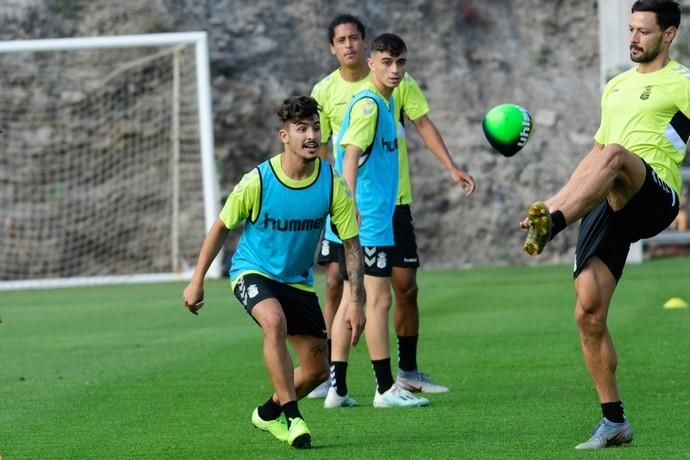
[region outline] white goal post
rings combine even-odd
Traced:
[[[214,150],[207,33],[203,32],[5,41],[0,44],[0,136],[0,290],[190,279],[203,237],[217,217],[220,204]],[[208,271],[209,278],[222,276],[222,264],[219,256]]]

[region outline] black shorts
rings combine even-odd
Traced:
[[[581,219],[575,256],[574,279],[579,275],[588,259],[593,256],[598,256],[609,269],[617,281],[621,278],[630,245],[640,239],[652,237],[667,228],[675,218],[679,210],[679,204],[676,192],[658,177],[652,168],[645,163],[647,173],[643,186],[621,210],[614,212],[605,199]]]
[[[317,263],[322,266],[332,262],[339,263],[344,254],[343,244],[333,242],[323,238],[320,245],[319,249],[319,253],[317,259]]]
[[[391,277],[392,271],[391,256],[393,248],[392,246],[370,246],[362,247],[363,252],[364,274],[377,277]],[[341,278],[347,280],[348,280],[344,254],[339,263]]]
[[[417,268],[420,264],[413,221],[411,213],[410,204],[406,205],[397,205],[395,209],[393,220],[393,224],[395,243],[391,256],[391,263],[394,267]]]
[[[317,295],[313,292],[305,291],[286,284],[281,283],[258,274],[246,274],[238,279],[234,289],[235,296],[243,305],[251,317],[252,308],[264,299],[274,298],[280,303],[286,319],[288,335],[304,335],[319,338],[326,338],[326,327],[322,312],[319,305]]]

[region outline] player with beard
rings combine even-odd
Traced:
[[[528,210],[528,216],[520,224],[523,229],[529,229],[523,249],[531,255],[538,255],[548,242],[567,226],[581,219],[575,257],[574,282],[576,297],[575,313],[585,365],[594,384],[604,417],[587,441],[577,445],[577,449],[590,449],[631,443],[633,432],[624,414],[616,377],[617,356],[607,324],[610,302],[617,284],[622,275],[630,244],[640,239],[652,237],[668,227],[678,213],[681,184],[680,165],[686,153],[690,126],[690,70],[669,57],[669,48],[676,35],[681,16],[679,5],[674,1],[640,0],[632,5],[630,21],[630,58],[638,65],[608,81],[601,100],[602,117],[592,149],[579,164],[563,188],[546,201],[533,203]]]

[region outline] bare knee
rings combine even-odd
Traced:
[[[404,300],[405,303],[415,303],[418,295],[418,286],[415,280],[411,281],[413,282],[394,286],[395,290],[396,300]]]
[[[627,150],[622,146],[618,144],[608,144],[603,150],[601,154],[604,162],[604,166],[608,169],[615,173],[619,172],[623,167],[625,156],[627,154]]]
[[[602,306],[597,301],[591,300],[582,300],[578,299],[575,309],[575,318],[578,328],[583,336],[599,336],[603,335],[606,329],[606,320]]]
[[[372,307],[379,311],[385,310],[387,312],[391,309],[392,297],[389,291],[380,294],[371,302],[371,306],[368,302],[367,307]]]
[[[326,284],[327,289],[335,289],[339,288],[342,284],[342,280],[340,278],[339,273],[335,273],[331,270],[327,271]]]
[[[260,324],[262,329],[265,340],[276,342],[284,342],[287,338],[287,326],[285,317],[281,314],[275,313],[263,317]]]
[[[418,293],[418,286],[416,280],[416,275],[414,271],[409,269],[400,269],[394,268],[392,279],[392,283],[396,298],[396,302],[399,303],[416,304]]]
[[[329,295],[334,295],[338,294],[339,297],[343,284],[343,280],[341,279],[339,270],[331,270],[329,269],[326,274],[326,290]]]

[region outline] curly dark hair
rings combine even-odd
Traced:
[[[311,118],[319,113],[319,107],[317,101],[313,98],[309,96],[292,96],[287,98],[286,98],[276,112],[282,123],[288,123]]]

